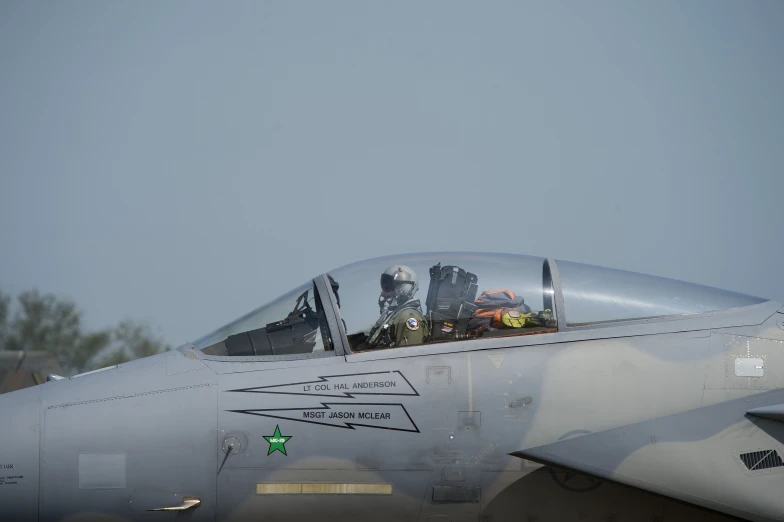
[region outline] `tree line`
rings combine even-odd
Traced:
[[[128,319],[121,320],[116,326],[95,331],[89,330],[83,325],[82,312],[73,301],[34,289],[19,293],[14,300],[0,289],[0,350],[48,351],[56,354],[64,371],[70,375],[104,367],[155,354],[170,349],[166,343],[152,332],[148,324]]]

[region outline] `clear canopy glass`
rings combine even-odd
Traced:
[[[556,313],[563,313],[567,326],[579,326],[684,314],[694,314],[758,304],[766,299],[665,278],[565,261],[557,261],[564,304],[563,310],[556,310],[550,263],[545,258],[519,255],[471,253],[422,253],[388,256],[358,262],[330,271],[328,275],[351,351],[426,343],[465,340],[488,337],[549,333],[557,331]],[[333,350],[331,339],[339,332],[329,332],[321,298],[312,280],[194,342],[195,347],[210,355],[289,355]],[[404,317],[396,323],[397,311],[405,311]],[[391,329],[386,336],[380,329]]]
[[[761,298],[681,281],[620,270],[559,260],[558,265],[564,302],[564,314],[568,326],[578,326],[590,324],[684,314],[693,314],[758,304],[767,300]]]
[[[517,308],[520,312],[533,314],[546,310],[554,315],[552,284],[545,258],[519,255],[468,253],[422,253],[389,256],[357,262],[329,272],[329,276],[339,285],[338,296],[340,303],[340,312],[353,350],[356,346],[355,337],[361,334],[368,335],[380,316],[379,299],[382,291],[380,277],[390,267],[398,265],[409,267],[415,272],[418,280],[418,290],[413,297],[419,300],[420,310],[427,319],[431,336],[423,342],[432,342],[438,339],[439,329],[454,327],[448,320],[441,321],[433,315],[433,306],[428,307],[428,296],[432,269],[440,264],[440,267],[456,267],[476,276],[476,290],[468,305],[480,298],[484,291],[509,290],[519,302],[521,296],[524,302],[515,306],[507,302],[507,308]],[[523,327],[516,328],[507,324],[498,324],[498,328],[486,328],[479,336],[498,335],[517,335],[554,330],[554,316],[547,325],[534,323],[533,318]],[[476,332],[468,331],[462,339],[477,337]],[[440,340],[459,340],[453,336],[441,336]],[[465,316],[469,320],[477,314],[475,310]]]
[[[237,356],[286,355],[331,350],[325,317],[315,286],[312,282],[308,282],[194,342],[195,347],[210,355]]]

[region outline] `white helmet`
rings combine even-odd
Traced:
[[[401,305],[411,299],[418,290],[418,282],[416,273],[410,267],[403,265],[393,265],[383,272],[380,279],[381,291],[379,298],[379,307],[382,312],[389,307],[395,307]]]

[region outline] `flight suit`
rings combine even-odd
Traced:
[[[417,308],[410,307],[397,310],[389,320],[391,332],[394,337],[396,347],[423,344],[429,333],[427,321],[421,312]]]
[[[356,349],[364,349],[377,347],[404,346],[423,344],[429,335],[429,329],[427,321],[421,311],[418,300],[411,300],[395,310],[388,316],[389,312],[381,316],[372,330],[368,339]]]

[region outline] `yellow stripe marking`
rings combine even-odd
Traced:
[[[326,483],[265,483],[263,484],[257,484],[256,495],[277,494],[355,494],[378,495],[392,495],[392,485],[379,483],[373,484]]]

